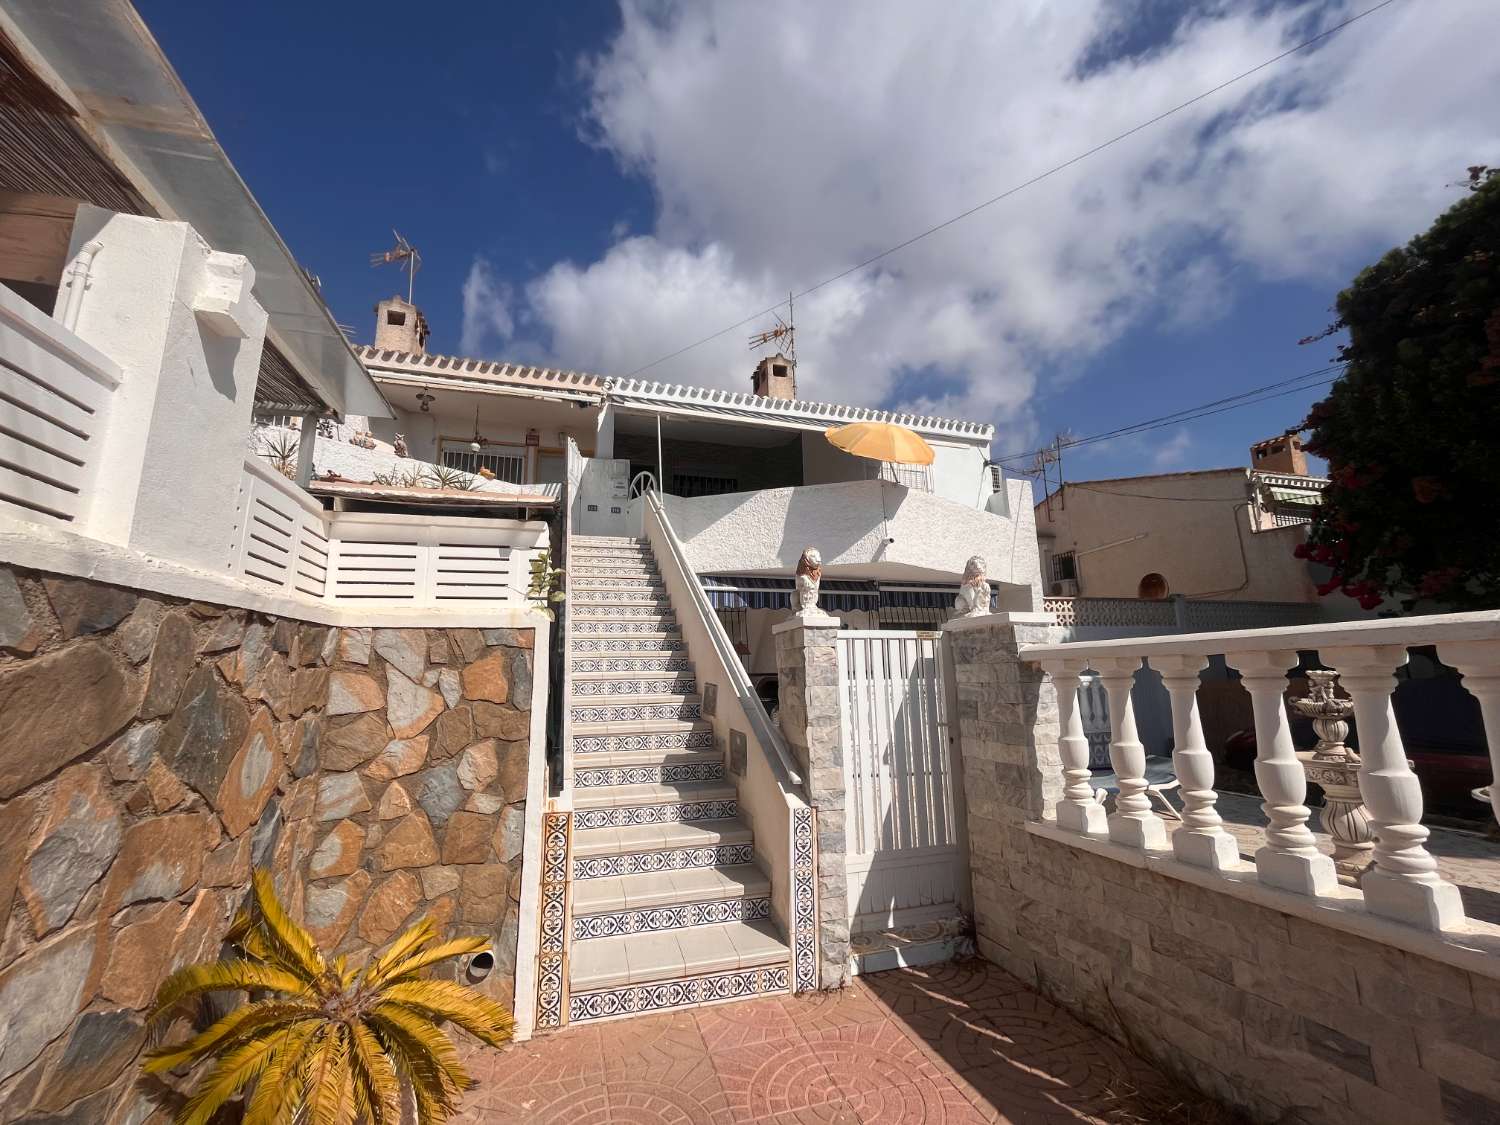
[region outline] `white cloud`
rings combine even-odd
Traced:
[[[514,320],[510,310],[511,294],[508,287],[497,283],[490,265],[484,258],[478,258],[472,263],[462,289],[462,313],[460,351],[464,356],[482,356],[492,342],[502,344],[509,340],[515,329]]]
[[[1192,435],[1186,428],[1179,428],[1171,436],[1164,439],[1149,438],[1148,443],[1151,449],[1150,459],[1151,467],[1158,471],[1168,471],[1181,465],[1193,443]]]
[[[903,2],[766,0],[760,4],[623,0],[623,30],[584,70],[592,92],[588,136],[650,182],[659,203],[654,231],[619,238],[598,262],[556,265],[528,285],[525,300],[558,363],[623,375],[1087,149],[1267,58],[1357,9],[1353,3],[1272,4],[1227,0],[1204,5],[1154,51],[1082,68],[1123,25],[1114,2],[916,5]],[[1424,226],[1457,195],[1444,186],[1471,163],[1493,157],[1493,100],[1500,74],[1495,6],[1461,0],[1399,3],[1157,126],[797,303],[801,391],[810,397],[917,408],[1001,422],[1005,448],[1033,436],[1028,407],[1040,370],[1074,369],[1144,317],[1195,325],[1223,314],[1237,284],[1259,277],[1312,279],[1334,289],[1376,253]],[[651,369],[645,377],[744,389],[754,359],[744,350],[749,325]],[[474,332],[508,336],[511,315],[475,296]],[[914,372],[936,372],[933,393],[912,392]],[[486,274],[469,275],[476,292],[493,293]]]

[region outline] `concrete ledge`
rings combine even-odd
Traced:
[[[1144,869],[1406,951],[1483,976],[1500,980],[1500,926],[1467,919],[1462,929],[1431,933],[1368,914],[1360,891],[1339,884],[1330,894],[1312,897],[1281,891],[1259,881],[1254,865],[1243,861],[1220,873],[1181,862],[1169,851],[1144,851],[1112,843],[1106,836],[1071,832],[1048,821],[1026,823],[1027,833],[1134,867]]]
[[[236,578],[170,562],[56,527],[0,515],[0,563],[37,571],[91,580],[132,589],[232,607],[318,624],[346,627],[532,628],[538,632],[537,648],[543,647],[551,620],[532,606],[483,608],[466,606],[451,609],[379,607],[298,599],[255,588]]]
[[[963,617],[951,619],[942,626],[942,632],[961,632],[989,626],[1008,625],[1024,625],[1053,626],[1058,624],[1056,616],[1049,613],[1009,611],[1000,611],[976,617]]]

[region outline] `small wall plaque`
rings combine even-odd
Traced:
[[[716,683],[707,683],[703,688],[700,710],[703,715],[713,717],[716,712],[718,687]]]
[[[592,512],[596,512],[599,510],[599,506],[596,504],[588,504],[587,507],[587,511]]]
[[[746,735],[738,730],[731,730],[730,739],[729,767],[732,773],[738,776],[744,776],[747,765],[747,742]]]
[[[610,510],[612,514],[621,514],[622,508],[618,506],[612,506]]]

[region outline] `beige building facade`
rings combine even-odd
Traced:
[[[1307,563],[1293,556],[1293,549],[1306,539],[1308,520],[1327,481],[1301,473],[1241,468],[1220,469],[1067,483],[1035,507],[1044,586],[1049,597],[1158,598],[1180,595],[1190,599],[1291,602],[1318,602],[1314,577]]]

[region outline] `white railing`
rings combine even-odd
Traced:
[[[101,466],[100,449],[112,397],[122,378],[121,370],[112,360],[0,284],[0,508],[21,516],[76,525],[86,521]]]
[[[235,543],[229,565],[230,572],[269,585],[285,596],[330,602],[418,608],[451,608],[527,604],[531,560],[548,542],[545,523],[483,518],[328,512],[314,499],[257,456],[246,459],[239,494]]]
[[[1492,768],[1500,774],[1500,611],[1357,623],[1023,647],[1021,659],[1038,662],[1057,685],[1064,791],[1055,811],[1059,828],[1143,851],[1169,851],[1181,862],[1225,874],[1239,866],[1238,849],[1215,810],[1214,759],[1205,745],[1197,704],[1198,678],[1210,655],[1221,655],[1240,675],[1252,702],[1257,751],[1254,770],[1269,821],[1253,863],[1259,882],[1280,890],[1318,898],[1338,891],[1332,859],[1320,851],[1308,823],[1307,782],[1294,749],[1285,701],[1288,671],[1299,664],[1299,653],[1315,652],[1322,664],[1336,670],[1352,701],[1361,757],[1360,790],[1375,827],[1374,867],[1361,880],[1366,912],[1433,931],[1459,928],[1465,919],[1457,887],[1438,877],[1436,862],[1425,846],[1422,794],[1396,726],[1391,695],[1409,647],[1435,645],[1439,659],[1462,673],[1464,686],[1477,698],[1489,737]],[[1144,659],[1162,678],[1171,700],[1175,771],[1181,784],[1182,824],[1170,835],[1148,799],[1144,749],[1137,735],[1131,696],[1132,678]],[[1090,782],[1088,744],[1078,701],[1079,676],[1088,668],[1099,674],[1113,718],[1109,758],[1119,781],[1115,810],[1106,816]]]
[[[1297,626],[1319,620],[1324,612],[1317,603],[1193,599],[1174,597],[1162,600],[1118,597],[1070,597],[1048,596],[1043,598],[1043,611],[1054,615],[1059,625],[1083,628],[1108,628],[1179,629],[1192,632]]]

